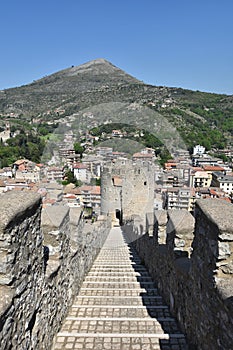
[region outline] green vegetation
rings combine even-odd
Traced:
[[[67,185],[71,183],[75,184],[76,187],[78,187],[82,186],[82,182],[81,181],[76,179],[73,172],[69,169],[68,168],[65,174],[65,179],[66,180],[62,181],[62,185]]]
[[[100,141],[102,146],[112,147],[113,151],[117,151],[124,152],[132,156],[134,153],[139,152],[143,147],[154,148],[156,156],[158,156],[160,164],[163,166],[167,161],[167,160],[172,158],[172,156],[164,145],[156,136],[152,134],[148,131],[143,129],[138,129],[135,127],[127,124],[117,123],[108,123],[94,128],[89,131],[94,136],[99,136],[100,140],[96,143],[97,145]],[[112,130],[116,130],[115,129],[119,130],[123,133],[126,132],[124,139],[115,137],[109,140],[108,141],[107,137],[112,135]]]
[[[21,129],[21,133],[15,137],[7,140],[6,144],[0,143],[0,167],[11,166],[16,160],[21,158],[25,158],[37,163],[40,162],[40,159],[43,153],[44,145],[45,147],[44,141],[40,137],[36,136],[32,133],[26,133]]]
[[[183,109],[175,108],[172,108],[160,111],[177,129],[188,147],[190,149],[197,144],[201,144],[205,147],[207,151],[213,149],[221,149],[226,148],[230,140],[230,135],[225,132],[226,127],[230,131],[230,126],[232,122],[229,117],[229,123],[222,117],[225,121],[224,127],[220,127],[220,123],[217,123],[216,119],[212,118],[211,122],[204,117],[205,113],[201,114],[199,110],[188,111],[184,111]],[[215,124],[219,125],[218,128]]]
[[[73,70],[64,70],[38,80],[31,84],[17,88],[4,90],[0,96],[0,130],[4,129],[4,122],[6,118],[10,121],[12,131],[22,128],[25,134],[37,136],[44,143],[48,136],[55,137],[52,132],[59,119],[73,114],[78,119],[80,115],[86,108],[111,103],[124,103],[128,106],[133,103],[151,108],[165,118],[179,131],[189,150],[196,144],[200,144],[218,155],[218,150],[228,147],[232,147],[233,125],[233,96],[223,95],[170,87],[146,85],[106,62],[102,62],[101,66],[89,64],[88,69],[83,69],[77,74],[73,74]],[[157,154],[161,156],[161,163],[170,156],[167,151],[158,139],[144,131],[144,136],[135,138],[133,134],[137,132],[136,127],[116,124],[106,124],[92,129],[92,135],[100,137],[100,141],[104,141],[103,134],[109,134],[114,128],[127,132],[127,137],[144,145],[155,149]],[[19,145],[0,145],[1,159],[4,164],[9,164],[18,157],[21,153],[37,159],[36,151],[30,143],[35,143],[26,139],[26,142],[19,141],[22,145],[22,149],[12,148]],[[82,154],[82,150],[78,146],[77,153]],[[60,130],[62,136],[65,130]],[[31,124],[36,120],[38,124]],[[54,125],[47,124],[53,122]]]
[[[15,118],[10,120],[10,127],[11,135],[15,135],[14,137],[10,137],[4,144],[0,139],[0,167],[11,166],[17,159],[24,158],[28,159],[36,163],[40,162],[44,149],[47,140],[50,136],[53,136],[53,131],[57,128],[58,124],[51,124],[45,123],[33,124],[27,121],[22,117],[22,119]],[[1,122],[3,126],[5,125],[5,119]],[[2,131],[6,129],[4,127],[1,127]]]
[[[80,155],[80,158],[82,158],[82,155],[84,151],[84,149],[79,142],[75,142],[77,143],[74,143],[74,147],[75,153]]]

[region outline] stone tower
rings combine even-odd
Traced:
[[[113,162],[107,163],[103,166],[101,180],[101,210],[102,214],[107,214],[111,215],[113,221],[119,220],[121,222],[125,221],[135,216],[139,216],[143,219],[145,218],[145,214],[153,212],[154,194],[154,169],[153,164],[143,161],[134,162],[130,160],[120,159]]]

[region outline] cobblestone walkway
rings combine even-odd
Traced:
[[[110,233],[101,251],[84,281],[82,287],[71,308],[68,315],[55,339],[53,350],[67,349],[120,350],[153,350],[161,349],[184,350],[188,349],[184,335],[179,331],[175,319],[171,317],[168,307],[164,303],[148,273],[137,254],[126,244],[120,228],[113,228]]]

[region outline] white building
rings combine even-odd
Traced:
[[[219,172],[216,172],[212,174],[212,180],[213,186],[219,187],[220,189],[226,193],[230,194],[233,193],[233,176],[229,175],[224,175]]]
[[[205,147],[204,147],[200,145],[195,145],[197,146],[194,146],[193,150],[193,154],[194,156],[197,155],[203,155],[205,152]]]
[[[81,163],[79,163],[73,166],[74,176],[76,179],[81,181],[82,182],[89,182],[90,180],[90,178],[88,170],[86,165]]]

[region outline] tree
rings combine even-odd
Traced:
[[[63,181],[62,182],[63,185],[67,185],[67,184],[71,183],[75,184],[76,187],[80,187],[82,186],[82,182],[81,181],[76,179],[74,175],[73,171],[72,171],[69,169],[68,169],[65,174],[65,180]]]
[[[80,158],[82,158],[82,155],[84,151],[84,149],[79,142],[75,142],[77,143],[74,143],[74,149],[76,154],[80,154]]]

